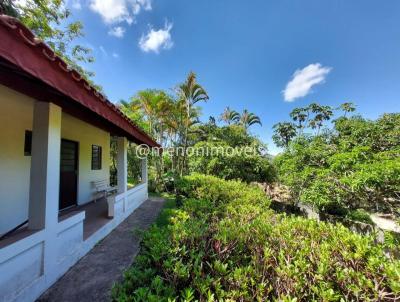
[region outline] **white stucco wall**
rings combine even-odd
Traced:
[[[33,108],[35,100],[8,88],[0,84],[0,234],[5,232],[23,222],[27,219],[28,215],[30,172],[31,156],[24,156],[25,130],[32,130]],[[62,113],[62,124],[61,137],[67,139],[79,142],[79,163],[78,186],[78,205],[93,200],[91,181],[102,179],[109,179],[110,134],[104,131],[67,114]],[[91,171],[91,144],[102,145],[102,170]]]
[[[29,186],[31,157],[24,155],[25,130],[32,129],[33,106],[34,100],[24,95],[18,93],[4,86],[0,85],[0,234],[21,223],[27,219],[28,215]]]
[[[93,189],[90,182],[97,180],[109,179],[110,165],[110,135],[109,133],[89,124],[67,114],[63,113],[62,117],[61,136],[62,138],[79,142],[79,150],[78,197],[78,204],[83,204],[93,200]],[[97,145],[102,146],[102,170],[91,170],[92,145]]]

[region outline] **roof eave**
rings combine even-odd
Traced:
[[[132,136],[135,141],[145,144],[151,147],[161,147],[155,141],[136,125],[116,106],[87,82],[77,71],[72,69],[44,43],[36,38],[30,30],[20,23],[17,19],[4,15],[0,15],[0,36],[2,41],[0,44],[0,55],[8,61],[15,65],[30,75],[40,80],[69,98],[72,102],[76,102],[85,107],[95,114],[107,120],[125,132],[128,138]]]

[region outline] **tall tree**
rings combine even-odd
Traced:
[[[175,129],[171,127],[172,121],[176,118],[175,111],[177,108],[178,104],[172,97],[162,90],[150,89],[140,91],[133,97],[132,97],[130,102],[121,101],[119,105],[122,111],[144,128],[160,145],[164,147],[167,146],[172,134]],[[164,172],[164,158],[160,154],[151,157],[150,159],[155,169],[155,183],[158,188],[162,185],[162,179]]]
[[[246,108],[241,115],[239,123],[246,129],[247,129],[252,125],[257,124],[262,125],[261,121],[259,117],[253,113],[249,112]]]
[[[157,134],[155,130],[155,125],[158,119],[160,103],[164,99],[161,91],[150,89],[146,90],[142,90],[138,92],[135,96],[131,98],[131,102],[130,105],[134,111],[135,108],[141,111],[146,120],[148,124],[148,131],[150,135],[156,138]]]
[[[296,108],[291,111],[290,116],[293,120],[294,121],[298,123],[297,126],[298,129],[300,134],[302,133],[308,119],[309,114],[308,109],[309,108]]]
[[[278,147],[283,147],[287,148],[292,139],[296,136],[296,127],[293,123],[287,122],[282,122],[275,124],[273,127],[274,131],[273,140]]]
[[[320,130],[324,123],[324,122],[329,120],[333,116],[333,112],[332,108],[333,107],[320,105],[316,103],[311,103],[308,108],[314,115],[314,116],[309,122],[309,126],[313,129],[317,129],[317,135],[319,134]]]
[[[194,72],[190,72],[187,77],[184,83],[180,84],[178,88],[179,98],[183,101],[186,111],[184,122],[184,130],[182,134],[183,142],[183,156],[181,165],[180,170],[180,174],[183,175],[184,170],[186,166],[188,141],[188,136],[190,128],[193,123],[193,118],[194,106],[198,103],[202,101],[208,101],[209,97],[205,89],[201,85],[197,83],[196,75]]]
[[[228,107],[226,107],[220,117],[220,120],[223,121],[229,125],[233,123],[235,123],[239,122],[240,116],[240,114],[234,110],[232,110]]]
[[[355,104],[351,102],[346,102],[342,104],[341,104],[339,108],[341,110],[344,112],[344,117],[346,117],[347,113],[350,113],[355,111],[356,109]]]

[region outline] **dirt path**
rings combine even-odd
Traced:
[[[157,217],[164,204],[164,199],[160,198],[150,198],[137,209],[123,222],[98,244],[60,279],[41,296],[37,301],[55,301],[59,302],[68,301],[75,302],[110,301],[110,290],[114,282],[121,280],[123,271],[131,265],[134,258],[139,251],[140,239],[131,231],[136,228],[143,229],[147,229]]]

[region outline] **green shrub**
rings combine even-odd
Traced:
[[[221,201],[225,206],[227,202],[229,202],[240,199],[245,202],[258,203],[267,208],[270,204],[270,200],[266,197],[264,192],[259,187],[246,184],[242,182],[233,180],[227,181],[214,176],[213,176],[194,173],[189,176],[187,176],[178,181],[177,186],[178,193],[189,198],[204,199],[212,201],[217,206]]]
[[[258,149],[259,145],[235,146],[233,147],[224,142],[203,141],[194,145],[193,148],[200,150],[222,150],[219,152],[214,151],[216,154],[207,154],[200,156],[195,154],[189,158],[189,170],[192,172],[202,173],[219,177],[227,180],[238,179],[248,183],[253,182],[272,182],[275,178],[275,171],[270,159],[267,155],[263,155]],[[230,146],[233,149],[229,152],[221,152],[225,149],[227,151]],[[246,148],[249,150],[254,150],[254,152],[249,152],[246,155]]]
[[[219,127],[211,124],[203,124],[196,127],[191,136],[191,141],[193,149],[198,150],[188,157],[188,170],[192,173],[199,173],[216,176],[227,180],[238,179],[247,183],[256,182],[272,182],[276,177],[276,172],[272,164],[270,156],[267,153],[267,147],[260,139],[253,135],[240,125],[231,125]]]
[[[113,288],[113,300],[118,301],[310,301],[393,301],[400,298],[400,262],[385,256],[383,245],[375,244],[373,236],[362,236],[352,232],[344,226],[275,214],[268,207],[269,201],[259,188],[248,186],[236,181],[224,181],[214,177],[195,174],[182,179],[178,185],[180,193],[185,197],[181,207],[168,212],[170,225],[164,226],[154,226],[145,234],[140,255],[133,266],[125,273],[124,281]]]
[[[346,216],[348,219],[365,223],[369,224],[374,225],[374,223],[371,218],[369,214],[365,210],[359,209],[358,210],[350,211]]]

